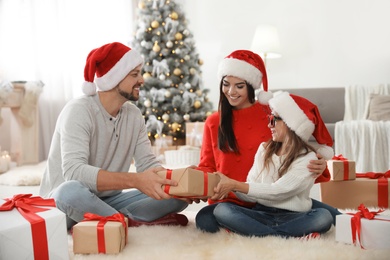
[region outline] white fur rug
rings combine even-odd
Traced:
[[[195,212],[184,212],[190,219],[189,225],[185,227],[167,227],[161,226],[129,228],[129,238],[128,243],[123,251],[116,255],[74,255],[72,238],[69,235],[69,250],[71,259],[142,259],[157,259],[159,260],[186,259],[190,260],[195,259],[217,260],[222,259],[226,260],[231,259],[349,259],[389,259],[390,254],[390,250],[366,250],[354,246],[336,242],[335,239],[335,229],[333,228],[327,233],[319,238],[306,241],[302,241],[298,239],[286,239],[274,237],[256,238],[245,237],[223,231],[215,234],[204,233],[196,229],[194,221]]]
[[[4,173],[0,174],[0,185],[19,186],[34,186],[39,185],[46,165],[46,160],[39,163],[32,165],[25,165],[13,168],[8,171]]]

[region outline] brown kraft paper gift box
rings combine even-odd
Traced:
[[[331,160],[327,161],[327,166],[331,175],[331,180],[335,181],[354,180],[356,179],[356,172],[355,161],[351,161],[349,160],[345,161],[337,160]],[[348,171],[345,173],[346,169]]]
[[[184,197],[197,197],[201,198],[206,197],[211,197],[214,193],[214,187],[216,187],[220,179],[218,175],[210,173],[205,173],[202,171],[190,168],[180,168],[171,170],[169,169],[157,172],[158,175],[162,177],[174,180],[178,182],[178,186],[174,186],[162,187],[168,194],[175,196]],[[208,184],[206,189],[205,184]],[[206,176],[207,180],[204,180]],[[168,176],[171,175],[171,177]]]
[[[342,209],[357,209],[360,204],[363,204],[367,207],[381,207],[379,200],[378,183],[378,179],[360,178],[356,178],[356,180],[346,181],[331,181],[324,183],[320,184],[321,201],[334,207]],[[383,201],[387,201],[387,206],[390,199],[390,186],[388,182],[387,191],[381,199]],[[387,178],[387,183],[389,180]]]
[[[82,221],[73,226],[73,250],[75,254],[99,254],[98,246],[97,227],[99,221]],[[107,221],[104,226],[105,254],[116,254],[122,251],[126,244],[126,232],[125,228],[121,222],[111,221]],[[126,224],[127,229],[127,218],[125,218]]]

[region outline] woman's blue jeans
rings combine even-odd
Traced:
[[[113,196],[100,198],[83,185],[78,181],[67,181],[62,184],[53,192],[52,196],[56,202],[57,208],[64,212],[67,216],[67,227],[69,229],[75,224],[84,218],[84,213],[88,212],[104,216],[109,216],[119,212],[135,220],[150,222],[162,217],[170,213],[179,212],[185,209],[189,205],[186,202],[178,199],[158,200],[151,198],[136,189],[125,191]]]
[[[286,237],[299,237],[314,232],[324,233],[329,230],[333,222],[332,216],[329,211],[323,208],[313,209],[307,212],[296,212],[263,206],[257,203],[252,209],[242,207],[231,203],[219,203],[207,206],[200,211],[196,217],[196,224],[199,229],[209,232],[217,232],[221,227],[226,228],[236,233],[247,236],[259,236],[276,235]]]

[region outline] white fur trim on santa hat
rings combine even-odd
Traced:
[[[258,93],[257,99],[261,104],[268,105],[269,100],[272,98],[273,98],[273,93],[270,91],[263,91],[263,90]]]
[[[300,137],[307,142],[309,138],[312,134],[315,128],[314,123],[307,117],[305,113],[297,104],[288,92],[277,91],[279,92],[274,93],[274,97],[269,100],[269,106],[281,117],[288,127],[296,133]]]
[[[143,63],[143,58],[138,52],[133,50],[130,50],[124,54],[121,58],[107,73],[100,77],[96,77],[95,82],[99,90],[103,91],[107,91],[112,89],[119,84],[119,82],[123,80],[129,72],[135,68]]]
[[[316,152],[322,155],[325,160],[329,160],[333,158],[334,156],[334,151],[332,147],[325,145],[321,145],[317,143],[310,143],[316,150]]]
[[[220,79],[225,76],[232,76],[240,78],[246,81],[252,85],[254,89],[258,89],[261,87],[262,79],[262,74],[259,69],[255,67],[249,63],[242,60],[237,59],[233,58],[225,58],[219,65],[217,76]]]
[[[89,96],[96,94],[96,84],[92,82],[90,82],[85,81],[82,85],[82,89],[83,93]]]

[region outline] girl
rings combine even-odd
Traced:
[[[309,162],[316,159],[315,149],[306,142],[316,128],[316,139],[325,139],[329,133],[324,128],[316,106],[306,99],[296,96],[290,95],[286,92],[279,92],[269,102],[272,112],[269,116],[269,127],[272,134],[272,139],[260,145],[257,151],[254,163],[248,174],[247,182],[241,182],[230,178],[220,173],[221,180],[212,199],[220,199],[225,197],[229,192],[234,191],[239,198],[245,201],[256,202],[252,209],[229,203],[221,203],[216,206],[213,213],[219,226],[223,227],[240,234],[248,236],[257,236],[278,235],[286,237],[298,237],[310,234],[324,233],[330,229],[333,221],[332,216],[329,211],[323,208],[312,209],[312,201],[309,196],[312,187],[315,181],[316,175],[310,172],[306,167]]]

